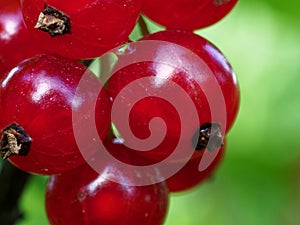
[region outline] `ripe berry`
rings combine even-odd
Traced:
[[[123,225],[145,225],[162,225],[166,216],[168,205],[168,191],[164,182],[146,186],[128,186],[122,182],[132,179],[137,179],[139,174],[127,171],[121,171],[115,168],[113,164],[107,163],[99,175],[87,165],[82,166],[66,173],[51,176],[47,186],[46,195],[46,209],[48,218],[51,225],[110,225],[114,224]]]
[[[24,24],[19,0],[9,0],[11,1],[4,0],[0,0],[0,77],[2,78],[5,74],[7,72],[15,66],[21,61],[27,58],[35,55],[42,52],[36,42],[33,46],[31,36]]]
[[[37,42],[42,44],[43,48],[49,52],[59,54],[66,57],[78,59],[87,58],[91,58],[99,56],[111,48],[128,41],[128,36],[134,28],[137,19],[140,13],[140,0],[115,0],[111,1],[95,0],[68,1],[52,0],[21,0],[24,19],[27,27],[34,37]]]
[[[187,163],[175,174],[171,177],[166,180],[168,188],[170,192],[179,192],[189,190],[199,185],[213,174],[213,173],[219,165],[224,154],[225,148],[224,145],[219,149],[215,149],[214,152],[205,152],[205,150],[195,151],[194,153]],[[211,163],[207,167],[200,170],[199,168],[201,160],[204,158],[204,154],[209,154],[213,159]],[[177,161],[172,163],[178,163]]]
[[[202,147],[201,138],[191,158],[187,160],[183,158],[172,161],[168,161],[163,165],[165,168],[158,166],[157,162],[145,157],[143,153],[137,152],[124,145],[126,141],[121,138],[116,138],[110,133],[111,137],[105,139],[104,143],[106,150],[115,158],[112,160],[118,160],[129,165],[134,165],[139,167],[138,171],[142,174],[156,174],[152,171],[159,170],[162,177],[158,177],[157,182],[161,178],[166,182],[170,192],[180,192],[189,190],[199,185],[213,174],[213,173],[219,165],[223,157],[225,149],[225,144],[222,144],[221,147],[216,147],[212,150]],[[98,159],[97,163],[103,163],[100,153],[96,158]],[[160,151],[164,151],[165,146],[161,147],[161,145],[155,150]],[[144,171],[145,166],[148,166],[147,172]],[[92,163],[93,167],[98,168]],[[122,168],[131,168],[129,166]]]
[[[143,152],[146,157],[162,160],[171,153],[178,144],[178,140],[182,137],[189,148],[193,149],[192,142],[193,136],[201,126],[207,123],[219,125],[212,136],[213,142],[221,144],[220,137],[227,133],[234,121],[238,110],[239,102],[239,90],[236,77],[229,63],[221,52],[212,44],[203,38],[188,31],[166,30],[147,36],[140,41],[160,41],[159,47],[151,49],[151,60],[131,64],[119,70],[113,74],[108,82],[109,91],[114,101],[113,108],[122,110],[122,117],[125,110],[130,111],[128,120],[130,129],[135,136],[140,139],[146,139],[154,135],[158,137],[165,136],[160,145],[155,147],[153,151]],[[125,142],[133,142],[124,125],[119,125],[117,121],[121,116],[112,118]],[[151,125],[152,119],[159,117],[164,121],[166,129],[164,130],[157,124]],[[187,105],[190,100],[196,110],[198,122],[191,118],[192,113]],[[175,91],[173,82],[178,85]],[[169,102],[166,96],[175,102]],[[184,117],[188,122],[182,123]],[[185,93],[179,92],[178,87]],[[181,149],[182,153],[188,149]],[[146,47],[148,42],[143,42]],[[142,96],[137,101],[137,96]]]
[[[23,62],[13,69],[8,74],[1,82],[0,91],[1,112],[0,125],[2,132],[2,138],[0,144],[1,156],[8,159],[18,167],[28,172],[40,174],[52,174],[61,172],[76,167],[84,162],[84,160],[76,144],[73,132],[73,125],[77,123],[84,123],[86,119],[92,115],[91,113],[86,111],[82,112],[82,119],[79,121],[72,121],[72,110],[81,112],[83,104],[91,104],[91,111],[96,109],[95,116],[96,125],[101,138],[105,136],[110,124],[110,101],[106,92],[102,91],[99,95],[93,91],[94,86],[101,85],[99,80],[81,64],[75,61],[51,55],[39,55]],[[80,95],[75,95],[77,86],[83,74],[88,74],[90,89]],[[93,151],[93,149],[89,149],[89,143],[86,143],[86,149],[79,149],[82,151]],[[97,97],[97,102],[92,101]]]
[[[238,1],[239,0],[193,0],[188,2],[181,0],[169,1],[147,0],[143,0],[142,9],[143,13],[151,19],[156,22],[168,28],[172,28],[189,30],[193,30],[209,26],[217,22],[229,13]]]
[[[238,112],[240,100],[240,95],[237,77],[236,76],[230,64],[226,58],[220,50],[210,42],[204,38],[191,32],[185,31],[168,30],[166,31],[158,32],[150,35],[142,39],[145,40],[156,40],[165,41],[177,44],[186,48],[197,54],[199,58],[203,60],[207,65],[213,74],[219,85],[222,91],[222,92],[226,107],[226,133],[230,129],[234,122]],[[208,74],[202,73],[200,78],[203,78]],[[197,76],[193,78],[197,81]],[[205,110],[201,109],[203,114]],[[189,94],[193,95],[192,93]]]

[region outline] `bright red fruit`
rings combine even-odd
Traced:
[[[196,0],[188,1],[178,0],[170,1],[148,0],[143,0],[142,6],[142,10],[144,14],[154,21],[168,28],[184,29],[189,30],[193,30],[209,26],[217,22],[229,13],[238,1],[239,0]]]
[[[98,174],[87,165],[82,166],[74,170],[62,174],[51,176],[47,186],[46,195],[46,211],[51,225],[130,225],[162,225],[167,213],[169,196],[165,183],[158,183],[146,186],[128,186],[122,182],[132,179],[137,179],[139,175],[135,173],[126,172],[118,170],[113,163],[104,166],[102,171]]]
[[[4,0],[0,0],[0,77],[2,78],[5,74],[7,72],[15,66],[21,61],[27,58],[35,55],[42,52],[36,42],[33,44],[32,38],[30,34],[26,28],[24,24],[19,0],[9,0],[11,1]]]
[[[151,151],[142,152],[147,157],[161,160],[170,155],[181,139],[185,139],[186,149],[180,149],[181,153],[193,148],[192,139],[195,143],[203,139],[193,139],[194,136],[203,125],[216,124],[211,136],[217,146],[221,143],[220,139],[228,132],[236,117],[239,105],[239,90],[236,77],[229,63],[222,53],[211,43],[205,39],[188,31],[166,30],[147,36],[140,41],[160,41],[159,47],[151,49],[151,60],[131,64],[121,69],[112,75],[108,82],[109,91],[113,99],[113,116],[114,109],[121,111],[119,117],[116,116],[113,120],[125,142],[130,144],[135,142],[124,128],[126,123],[120,125],[115,120],[126,116],[125,109],[130,111],[128,120],[130,129],[134,136],[142,140],[155,135],[157,141],[161,137],[166,137]],[[166,129],[162,129],[157,120],[153,124],[152,118],[160,118],[164,121]],[[198,120],[192,119],[189,104],[196,110]],[[143,42],[145,49],[148,43],[152,46],[152,42]],[[174,83],[178,85],[174,90]],[[183,118],[188,122],[183,123]],[[136,96],[142,96],[137,100]],[[206,148],[205,144],[200,148]]]
[[[111,1],[97,0],[64,1],[58,0],[21,0],[24,19],[27,26],[37,42],[42,44],[44,48],[49,52],[59,54],[66,57],[78,59],[97,57],[108,50],[123,43],[128,41],[128,36],[133,29],[140,13],[141,4],[140,0],[115,0]]]
[[[92,111],[96,110],[96,125],[101,139],[105,136],[110,125],[110,100],[103,88],[100,94],[92,92],[94,87],[101,84],[95,75],[78,62],[60,57],[51,55],[39,55],[23,62],[13,69],[8,74],[1,82],[0,91],[1,114],[0,121],[0,125],[2,132],[2,138],[0,144],[2,157],[7,158],[16,166],[28,172],[40,174],[53,174],[65,171],[76,167],[84,162],[84,160],[77,146],[73,131],[73,126],[77,123],[84,123],[86,119],[90,117]],[[89,78],[89,89],[79,95],[75,95],[78,84],[83,75]],[[72,121],[72,111],[81,112],[82,108],[86,103],[91,105],[91,113],[86,110],[82,111],[82,120]],[[93,151],[93,149],[89,149],[89,143],[86,143],[86,149],[79,149],[82,151]],[[96,103],[93,99],[97,99]]]
[[[205,169],[200,171],[199,167],[201,160],[205,160],[204,155],[206,150],[195,151],[194,153],[187,163],[175,174],[171,177],[166,180],[168,188],[170,192],[179,192],[189,190],[199,185],[208,178],[212,175],[221,162],[224,154],[225,148],[225,144],[220,148],[214,150],[217,152],[206,152],[206,154],[210,154],[210,157],[213,157],[213,159]],[[172,162],[175,163],[177,162]]]

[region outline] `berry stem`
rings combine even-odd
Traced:
[[[0,182],[1,186],[0,197],[0,218],[1,224],[10,225],[15,225],[23,216],[18,206],[19,200],[28,181],[31,175],[27,173],[20,170],[7,161],[2,161],[1,164],[2,168],[0,170]]]

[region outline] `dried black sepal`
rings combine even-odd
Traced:
[[[2,158],[5,159],[9,158],[12,155],[16,155],[25,156],[29,154],[31,143],[31,138],[21,126],[15,123],[13,123],[2,130],[2,136],[0,142],[0,153]]]
[[[71,23],[70,19],[67,15],[60,11],[46,4],[45,3],[44,9],[40,14],[37,22],[35,26],[35,28],[39,29],[42,31],[49,33],[51,37],[53,37],[69,33],[71,33]]]
[[[198,150],[206,149],[209,151],[213,151],[223,145],[223,137],[221,131],[221,127],[219,124],[215,123],[204,123],[200,128],[195,134],[193,138],[193,142],[195,147],[195,150],[200,151]]]

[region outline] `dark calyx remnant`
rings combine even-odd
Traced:
[[[29,135],[28,135],[22,127],[15,123],[13,123],[2,130],[2,136],[0,142],[0,153],[2,158],[5,159],[9,158],[12,155],[17,155],[24,156],[28,155],[29,149],[30,151],[31,139]]]
[[[37,22],[35,26],[35,28],[39,29],[50,34],[51,37],[53,37],[69,33],[71,33],[71,24],[70,19],[67,15],[60,11],[46,4],[44,7],[44,9],[40,14]]]
[[[218,5],[222,5],[227,3],[231,1],[229,0],[215,0],[214,3],[214,4],[218,6]]]
[[[213,151],[223,145],[223,137],[221,133],[221,127],[219,124],[215,123],[206,123],[202,125],[195,135],[195,137],[194,139],[196,142],[194,146],[195,146],[195,150],[199,150],[206,149],[209,151]]]

